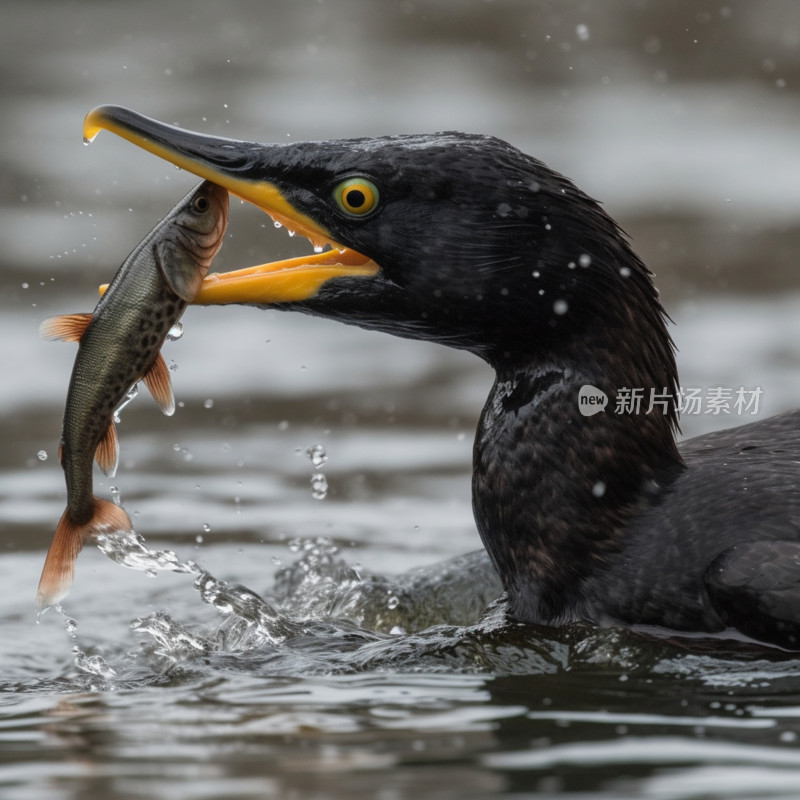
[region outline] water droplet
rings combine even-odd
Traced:
[[[557,299],[553,305],[553,309],[554,313],[558,315],[562,315],[566,313],[568,309],[568,302],[562,299]]]
[[[138,382],[130,388],[126,394],[125,398],[115,411],[113,415],[113,420],[115,423],[119,423],[121,418],[120,416],[123,409],[133,401],[138,396]]]
[[[584,253],[579,256],[578,262],[580,266],[586,268],[590,266],[592,260],[589,254]]]
[[[323,252],[325,246],[317,244],[313,244],[313,251],[315,254],[319,254]]]
[[[631,273],[631,269],[627,267],[624,267],[620,268],[619,273],[622,277],[626,278],[630,277]]]
[[[283,227],[282,222],[281,224],[278,220],[274,220],[273,223],[274,227],[277,229],[279,229]]]
[[[179,322],[175,322],[169,330],[166,337],[167,341],[176,341],[183,337],[184,331],[183,325]]]
[[[328,490],[328,483],[324,473],[316,472],[311,476],[312,496],[314,499],[321,500],[326,498]]]
[[[592,494],[596,497],[601,497],[605,495],[606,489],[606,484],[602,481],[597,481],[592,488]]]
[[[116,485],[112,485],[109,487],[109,491],[115,504],[120,505],[120,490]]]
[[[324,445],[316,444],[307,449],[306,453],[314,467],[318,468],[325,464],[328,459]]]
[[[392,610],[398,607],[400,602],[398,597],[393,595],[394,596],[390,596],[387,602],[387,607]]]
[[[66,632],[70,634],[71,638],[76,639],[77,637],[77,631],[78,625],[76,620],[72,618],[67,618],[64,623],[64,628]]]
[[[589,27],[585,24],[578,24],[576,27],[576,35],[579,40],[584,42],[590,40],[590,32]]]
[[[46,461],[48,457],[47,451],[43,450],[39,450],[37,454],[37,458],[41,461]]]
[[[197,534],[199,535],[196,535],[195,540],[197,544],[201,544],[204,542],[204,538],[201,534]]]
[[[214,400],[210,398],[209,398],[204,401],[204,408],[209,409],[213,408],[214,406]]]
[[[209,533],[211,530],[211,526],[207,523],[202,524],[202,528],[205,533]]]
[[[287,232],[290,238],[292,238],[296,235],[295,231],[291,230],[287,230]]]

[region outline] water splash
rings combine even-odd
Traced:
[[[221,580],[191,561],[184,561],[171,551],[151,550],[137,533],[120,533],[98,536],[100,549],[119,564],[153,574],[164,570],[192,574],[191,587],[218,616],[217,628],[201,625],[196,631],[162,611],[132,620],[130,630],[145,637],[152,646],[125,653],[113,667],[101,656],[73,646],[74,666],[95,686],[98,677],[109,690],[144,680],[152,682],[181,671],[234,670],[266,675],[340,674],[375,669],[546,674],[584,664],[597,664],[635,674],[639,650],[630,648],[629,636],[573,626],[548,637],[510,619],[506,601],[491,602],[502,590],[483,551],[393,576],[371,574],[343,558],[338,545],[326,538],[292,540],[289,549],[299,557],[278,572],[273,589],[266,598],[243,585]],[[68,632],[75,634],[76,623],[67,621]],[[154,656],[160,660],[143,664],[141,659]]]
[[[292,620],[260,596],[243,585],[230,583],[217,579],[208,572],[202,571],[194,582],[194,588],[199,591],[202,601],[214,607],[223,616],[230,616],[231,621],[220,633],[220,645],[224,650],[253,649],[265,645],[277,646],[302,633],[304,629],[302,624]]]
[[[172,664],[192,656],[204,655],[214,649],[214,645],[212,641],[198,634],[193,633],[183,626],[176,622],[164,612],[155,612],[147,617],[134,619],[130,624],[130,631],[151,635],[156,644],[155,654],[168,659]]]
[[[81,675],[103,678],[103,688],[114,689],[114,681],[117,677],[117,672],[101,655],[94,653],[87,653],[78,643],[79,638],[78,631],[79,626],[76,619],[67,615],[61,604],[57,604],[41,611],[37,617],[37,623],[43,614],[51,607],[64,618],[63,627],[73,644],[71,649],[73,665]],[[93,680],[88,688],[97,688]]]
[[[182,573],[200,573],[200,568],[192,561],[182,561],[173,550],[151,550],[145,543],[143,537],[134,531],[115,531],[99,534],[95,537],[95,541],[100,551],[114,562],[132,569],[143,571],[150,576],[154,576],[162,571],[168,571]]]
[[[274,590],[266,598],[245,586],[219,579],[191,560],[184,560],[171,550],[151,549],[136,532],[113,532],[95,537],[99,550],[116,563],[154,576],[164,571],[193,575],[191,587],[218,616],[217,628],[193,630],[161,610],[130,622],[132,632],[144,635],[153,646],[125,653],[113,667],[97,653],[87,653],[74,643],[73,664],[93,687],[99,677],[106,688],[115,689],[133,682],[161,680],[178,666],[182,670],[232,669],[265,674],[328,674],[406,665],[428,669],[485,669],[493,657],[484,652],[496,630],[508,624],[483,621],[475,627],[487,602],[497,595],[499,586],[483,553],[478,560],[468,558],[393,577],[370,574],[344,560],[336,544],[325,537],[293,540],[288,548],[300,557],[277,573]],[[535,651],[528,657],[552,671],[552,657]],[[441,624],[462,621],[473,628]],[[157,662],[143,664],[141,659],[156,656]],[[325,453],[315,450],[315,457],[321,464]],[[480,576],[490,576],[489,584],[482,586]],[[76,633],[77,623],[68,623],[72,634]]]
[[[74,665],[82,672],[91,675],[99,677],[108,682],[113,681],[118,677],[117,671],[107,663],[107,662],[100,654],[88,654],[76,645],[73,649]]]
[[[193,560],[182,560],[173,550],[157,550],[149,548],[142,536],[133,531],[119,531],[97,535],[96,542],[101,552],[116,563],[154,576],[163,571],[192,574],[196,576],[193,587],[200,595],[202,601],[211,606],[224,617],[231,617],[234,622],[221,631],[219,642],[188,634],[183,628],[172,623],[166,615],[158,614],[134,621],[131,629],[152,635],[159,644],[159,653],[175,658],[180,654],[204,652],[223,646],[227,649],[235,646],[240,649],[280,644],[302,632],[303,628],[247,587],[217,579],[209,572],[200,568]]]

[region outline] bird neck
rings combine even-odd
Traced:
[[[551,624],[569,619],[580,603],[583,582],[624,546],[628,521],[653,503],[684,468],[674,440],[674,416],[658,406],[647,413],[650,389],[661,392],[665,387],[643,385],[646,396],[639,413],[617,412],[618,388],[637,388],[636,378],[600,368],[598,360],[588,363],[585,354],[579,359],[541,359],[535,364],[518,364],[500,368],[479,422],[474,449],[473,508],[482,540],[508,592],[515,615],[526,621]],[[580,411],[581,388],[588,386],[601,390],[610,397],[605,409],[588,416]]]

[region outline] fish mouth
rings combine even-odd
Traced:
[[[112,132],[151,153],[185,170],[225,188],[232,194],[258,207],[288,230],[308,238],[315,250],[313,254],[222,273],[213,273],[206,277],[194,302],[201,305],[238,304],[268,305],[303,301],[313,297],[323,285],[336,278],[349,277],[372,277],[380,271],[379,265],[370,258],[337,242],[327,230],[293,205],[277,185],[268,178],[269,154],[280,147],[201,134],[166,124],[119,106],[101,105],[89,112],[84,121],[84,141],[90,143],[102,129]]]

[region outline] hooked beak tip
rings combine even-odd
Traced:
[[[242,303],[264,305],[302,301],[314,296],[323,284],[336,277],[371,277],[380,270],[377,264],[359,253],[340,246],[323,226],[295,206],[286,193],[270,180],[270,173],[279,170],[282,147],[205,135],[163,123],[120,106],[100,105],[87,114],[83,128],[84,140],[90,142],[105,128],[147,151],[185,170],[225,188],[232,194],[257,206],[288,229],[307,237],[318,247],[329,243],[336,249],[315,255],[207,277],[195,302],[202,304]]]

